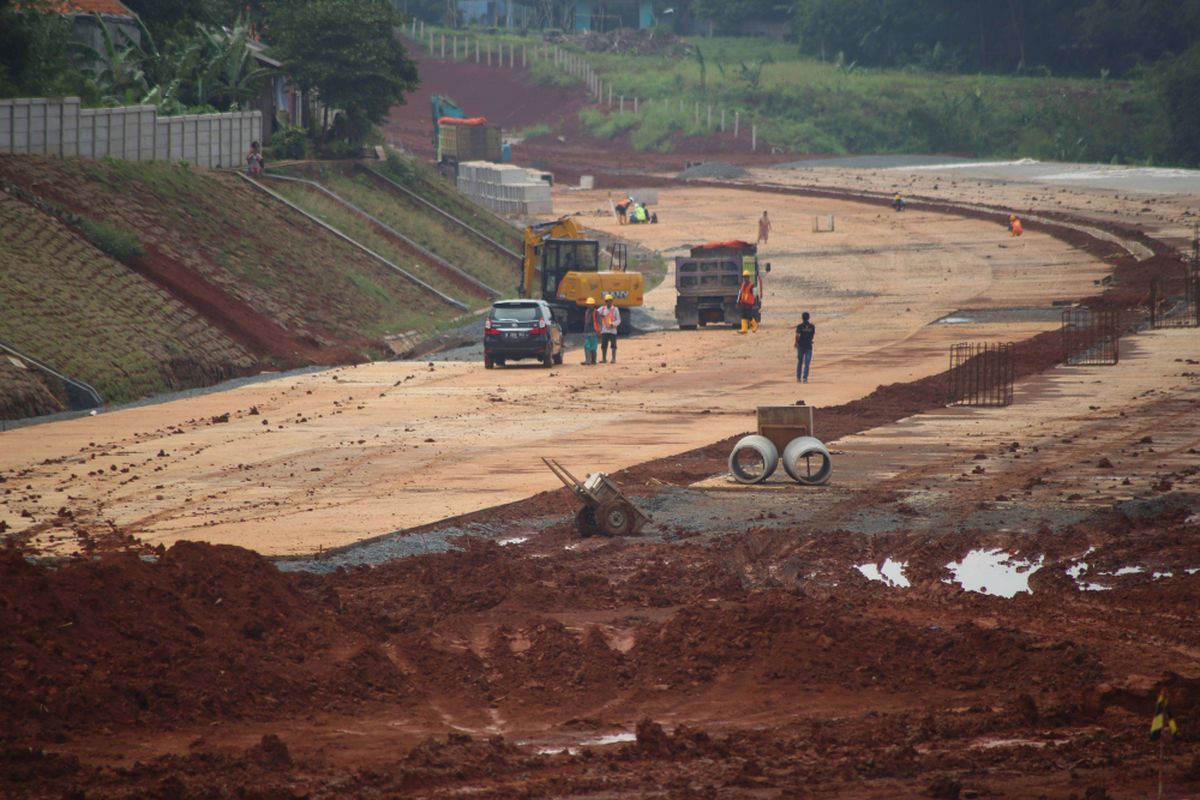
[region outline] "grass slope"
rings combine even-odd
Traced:
[[[524,250],[521,230],[496,215],[457,190],[454,185],[440,176],[434,168],[414,158],[389,150],[387,162],[379,167],[380,171],[392,180],[413,191],[438,207],[518,254]],[[514,274],[519,271],[518,265],[513,265]]]
[[[511,290],[518,280],[518,266],[515,260],[504,255],[480,239],[471,236],[458,226],[399,193],[387,190],[366,174],[343,165],[313,165],[303,169],[290,170],[286,173],[315,180],[399,232],[486,284],[504,293]],[[431,281],[441,289],[443,284]],[[271,183],[272,189],[280,185]]]
[[[414,330],[434,330],[460,317],[459,310],[232,174],[161,162],[138,164],[106,159],[95,161],[0,155],[0,175],[23,199],[5,196],[0,231],[0,336],[69,375],[95,385],[108,402],[120,402],[171,389],[211,384],[231,375],[271,367],[342,363],[388,353],[382,336]],[[59,388],[38,389],[18,370],[0,375],[0,416],[12,418],[58,410]],[[134,234],[145,255],[131,255],[124,264],[105,255],[84,239],[71,213],[112,230]]]
[[[457,312],[377,261],[232,175],[165,163],[134,164],[116,161],[50,160],[14,157],[0,159],[0,173],[31,191],[67,207],[138,232],[151,258],[178,273],[198,276],[310,347],[382,348],[376,335],[431,327]]]
[[[108,402],[123,402],[158,392],[216,382],[256,367],[256,358],[190,308],[128,268],[95,248],[57,219],[7,195],[0,195],[0,248],[6,253],[0,268],[0,337],[15,347],[37,357],[68,376],[92,384]],[[10,418],[63,410],[62,399],[39,385],[30,372],[0,374],[0,415]]]

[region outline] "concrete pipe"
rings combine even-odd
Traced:
[[[767,479],[775,470],[779,461],[779,455],[776,446],[766,437],[759,435],[748,435],[739,440],[734,447],[728,459],[728,466],[735,479],[742,484],[757,484]]]
[[[820,485],[827,482],[832,472],[832,461],[830,452],[822,442],[810,435],[791,440],[785,448],[782,458],[785,470],[796,481],[805,485]]]

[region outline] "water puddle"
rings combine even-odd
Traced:
[[[512,537],[498,540],[498,544],[501,546],[505,546],[521,544],[528,541],[529,537]]]
[[[636,734],[632,732],[620,732],[583,739],[569,745],[542,745],[537,748],[536,753],[540,755],[552,755],[565,752],[571,755],[578,755],[581,749],[592,747],[601,747],[614,744],[636,742]],[[522,746],[536,744],[532,740],[516,743]]]
[[[1047,746],[1047,742],[1031,739],[1014,737],[1012,738],[988,738],[977,740],[969,745],[969,749],[982,749],[987,750],[1001,748],[1022,747],[1043,748]]]
[[[869,563],[856,565],[856,569],[871,581],[881,581],[892,587],[907,588],[911,586],[910,582],[904,575],[904,569],[908,566],[907,562],[898,562],[888,558],[880,564]]]
[[[945,566],[955,575],[948,583],[958,583],[963,589],[989,595],[1011,598],[1018,593],[1030,592],[1029,577],[1042,567],[1042,556],[1035,561],[1016,558],[1000,549],[970,551],[960,562],[951,562]]]

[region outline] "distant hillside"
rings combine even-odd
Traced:
[[[0,308],[0,340],[97,389],[108,404],[122,402],[165,391],[211,384],[232,376],[271,369],[353,362],[387,354],[384,335],[414,330],[430,330],[464,312],[234,175],[167,163],[134,164],[112,160],[93,161],[0,155],[0,179],[13,191],[0,195]],[[63,410],[62,387],[48,385],[8,359],[0,358],[0,420]],[[91,221],[136,237],[143,253],[116,260],[90,242],[81,229]]]

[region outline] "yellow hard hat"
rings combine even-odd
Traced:
[[[610,293],[608,293],[604,295],[604,300],[612,300],[614,296]]]
[[[749,270],[744,270],[742,274],[743,274],[743,277],[748,277],[752,276],[752,272]]]
[[[1017,219],[1017,215],[1015,214],[1010,214],[1010,220],[1015,220]]]
[[[594,297],[590,297],[586,298],[586,304],[589,305],[595,305],[596,301],[595,301]]]

